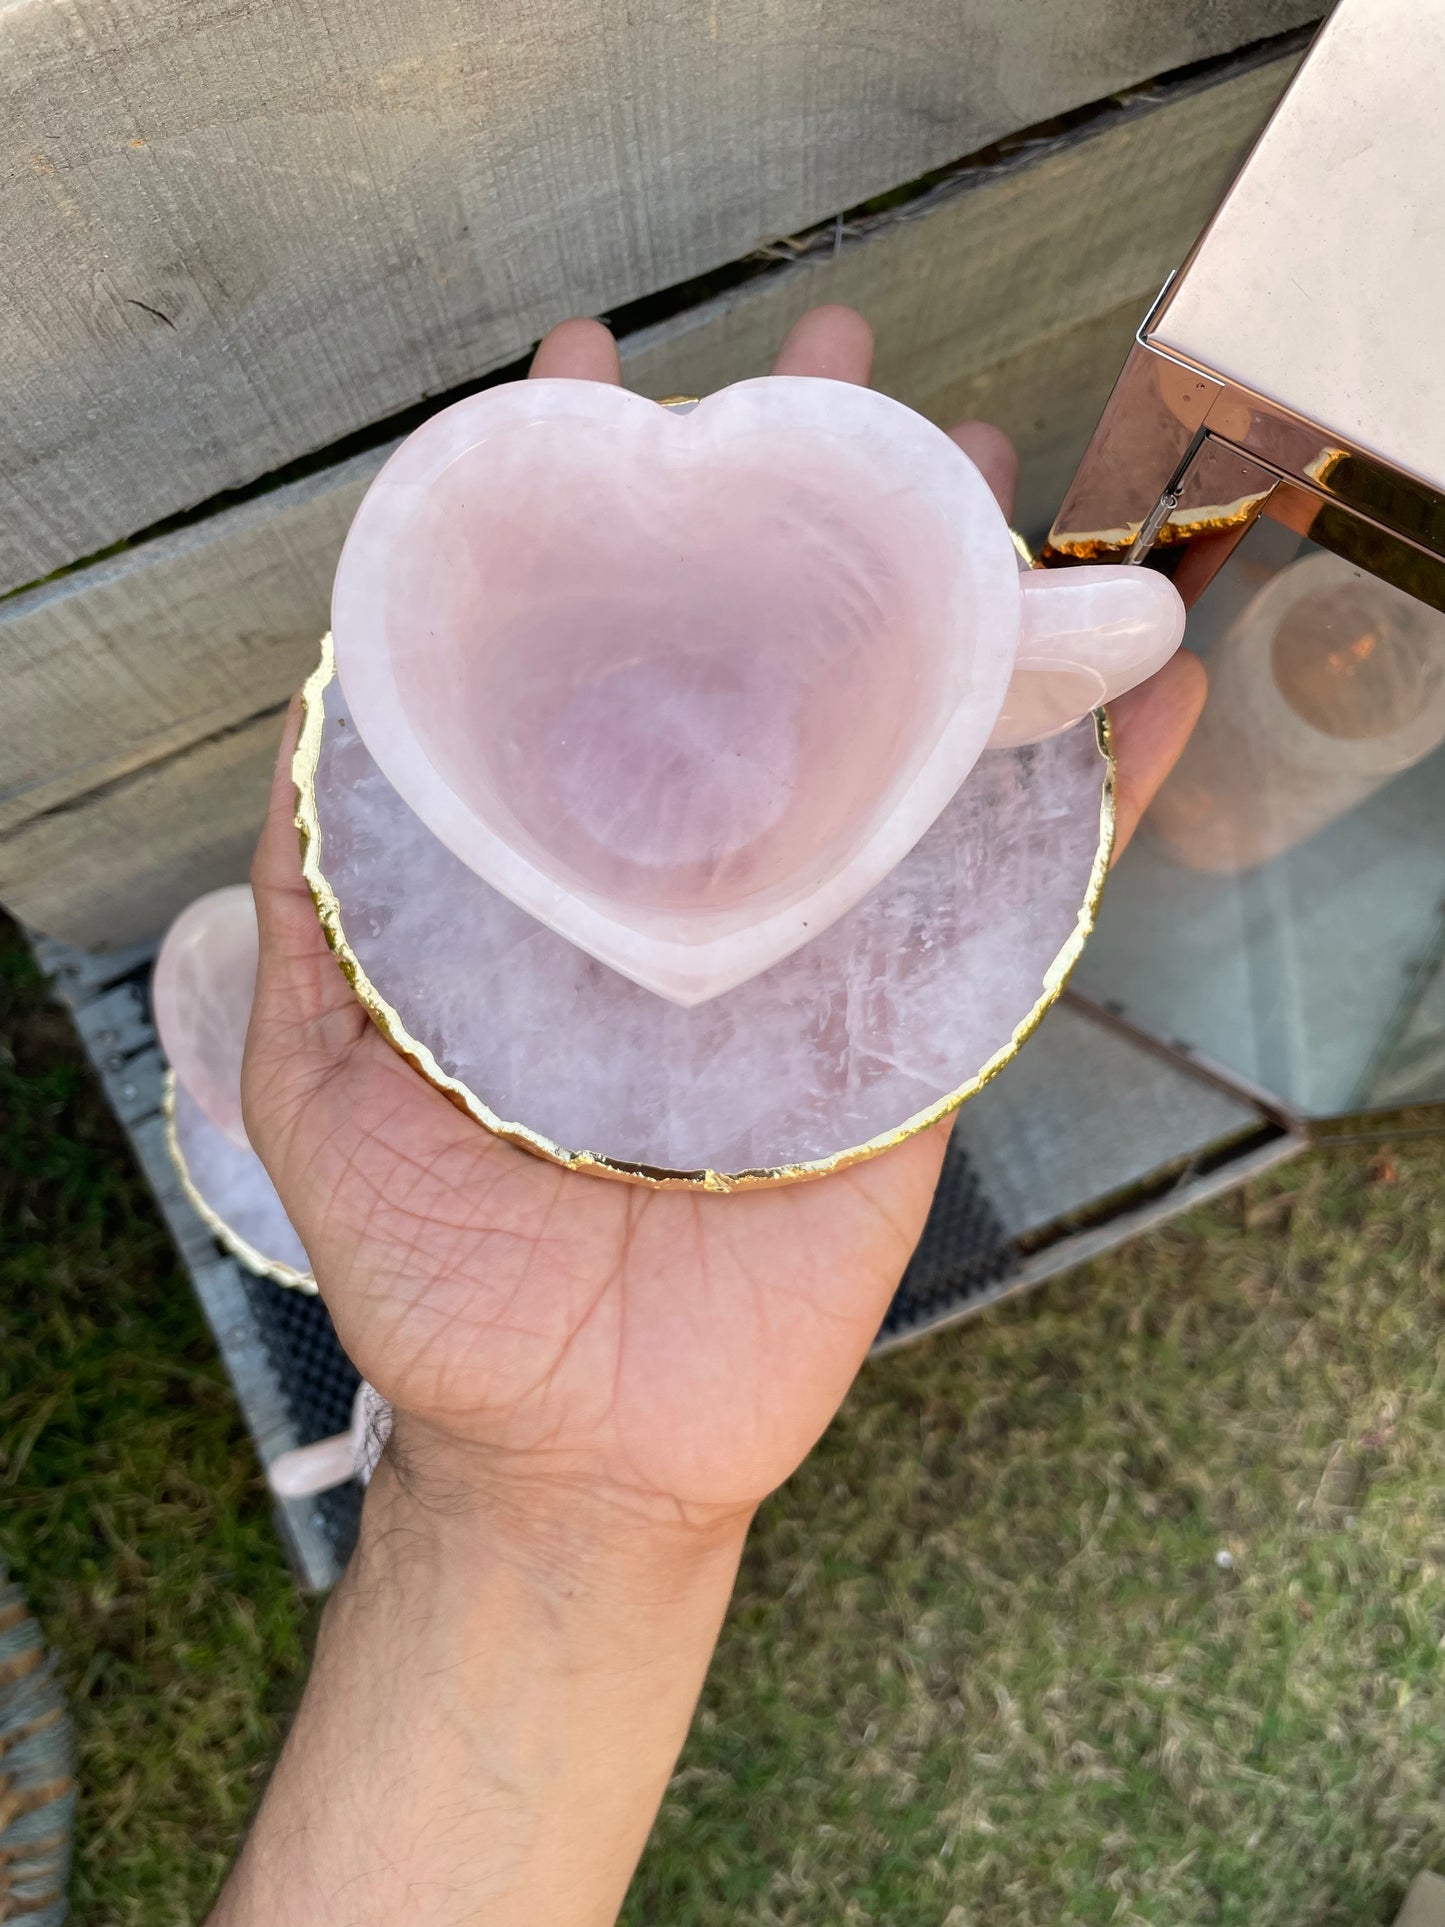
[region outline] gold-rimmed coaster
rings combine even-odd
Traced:
[[[305,1252],[255,1151],[235,1145],[205,1114],[168,1068],[163,1081],[162,1103],[168,1150],[187,1200],[219,1244],[253,1274],[310,1294],[318,1290]]]
[[[1104,715],[1027,750],[988,752],[929,833],[872,893],[800,951],[738,988],[687,1010],[668,1003],[611,972],[518,910],[453,857],[411,813],[371,760],[347,713],[328,636],[304,694],[304,720],[293,764],[304,872],[328,940],[356,993],[389,1042],[430,1082],[491,1132],[567,1168],[637,1183],[725,1192],[816,1177],[868,1158],[926,1129],[975,1094],[1014,1057],[1060,994],[1095,920],[1114,840],[1114,777]]]

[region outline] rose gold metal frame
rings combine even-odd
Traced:
[[[1197,595],[1259,512],[1271,514],[1419,598],[1445,610],[1445,393],[1433,340],[1445,295],[1445,267],[1430,237],[1445,161],[1437,101],[1445,63],[1445,11],[1433,0],[1340,0],[1217,212],[1145,320],[1051,531],[1043,556],[1047,563],[1150,557],[1175,571],[1188,600]],[[1397,458],[1386,443],[1365,444],[1368,431],[1419,419],[1414,458]],[[1387,213],[1419,246],[1398,247],[1380,232]],[[1331,392],[1331,401],[1308,413],[1298,397]],[[1422,309],[1437,318],[1429,331],[1413,325]],[[1295,346],[1304,370],[1296,377],[1290,365]]]
[[[1270,517],[1434,607],[1445,610],[1445,373],[1435,347],[1445,298],[1445,258],[1435,241],[1440,183],[1445,177],[1445,122],[1438,105],[1445,68],[1445,8],[1436,0],[1339,0],[1219,209],[1145,318],[1041,553],[1049,567],[1096,560],[1145,561],[1170,573],[1188,603],[1195,600],[1259,516]],[[1417,1122],[1439,1106],[1392,1107],[1370,1126]],[[1307,1128],[1337,1128],[1340,1120],[1315,1120]]]

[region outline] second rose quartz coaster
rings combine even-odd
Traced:
[[[151,989],[159,1042],[169,1064],[163,1093],[170,1155],[193,1207],[219,1242],[252,1272],[306,1291],[316,1290],[306,1254],[262,1163],[246,1137],[241,1106],[242,1057],[255,991],[259,933],[250,886],[240,885],[215,890],[191,903],[174,921],[161,944]]]
[[[362,744],[336,680],[328,641],[306,692],[306,716],[294,766],[308,880],[331,945],[371,1016],[418,1070],[490,1130],[545,1157],[601,1175],[718,1190],[789,1181],[857,1162],[923,1129],[973,1094],[1013,1056],[1059,993],[1093,923],[1113,841],[1112,763],[1094,718],[1031,749],[987,751],[935,824],[879,885],[815,939],[749,981],[688,1009],[639,987],[542,925],[466,868],[405,805]]]
[[[247,1146],[237,1146],[207,1115],[173,1075],[168,1084],[169,1140],[172,1158],[196,1210],[221,1244],[255,1274],[310,1293],[316,1290],[308,1257],[257,1154]]]

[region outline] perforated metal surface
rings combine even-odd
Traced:
[[[279,1287],[267,1280],[246,1278],[245,1287],[259,1333],[292,1418],[299,1445],[348,1430],[359,1374],[338,1341],[330,1315],[319,1297]],[[314,1497],[310,1504],[342,1563],[350,1556],[358,1529],[362,1494],[359,1485],[350,1483]]]
[[[984,1191],[957,1137],[950,1142],[939,1186],[921,1238],[883,1322],[879,1340],[896,1340],[915,1330],[925,1330],[941,1318],[957,1316],[973,1299],[988,1297],[990,1289],[1006,1277],[1016,1261],[1016,1247]]]

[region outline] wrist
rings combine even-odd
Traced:
[[[362,1552],[376,1551],[398,1534],[407,1539],[410,1559],[433,1569],[507,1564],[516,1574],[570,1599],[665,1604],[714,1579],[729,1589],[755,1504],[693,1506],[657,1489],[629,1486],[595,1472],[456,1438],[400,1412],[368,1493],[362,1521]]]
[[[211,1927],[318,1927],[321,1922],[487,1920],[489,1927],[600,1926],[613,1922],[685,1735],[731,1588],[751,1508],[681,1520],[602,1481],[542,1477],[531,1463],[452,1447],[402,1418],[367,1492],[357,1553],[327,1605],[308,1693],[259,1821]]]

